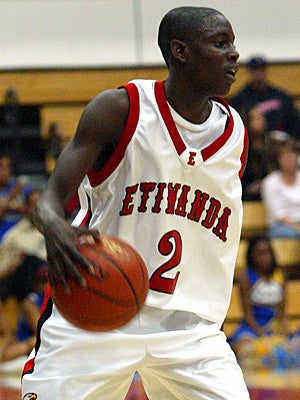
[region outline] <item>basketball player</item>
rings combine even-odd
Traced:
[[[80,283],[81,277],[75,265],[79,262],[89,270],[90,266],[77,251],[76,245],[84,231],[82,225],[89,221],[90,234],[97,240],[98,232],[121,237],[136,247],[146,262],[150,278],[150,290],[145,306],[137,317],[121,329],[103,333],[89,332],[76,328],[64,319],[49,299],[39,323],[39,333],[36,347],[25,364],[23,379],[23,399],[34,394],[37,399],[123,400],[136,370],[140,375],[149,399],[180,400],[245,400],[249,398],[241,371],[220,327],[225,317],[229,303],[242,220],[241,185],[240,181],[246,156],[247,141],[243,124],[238,114],[219,96],[226,95],[235,79],[239,54],[234,45],[234,34],[228,20],[217,10],[199,7],[179,7],[167,13],[160,24],[158,42],[169,71],[166,81],[136,80],[121,88],[105,91],[92,100],[83,113],[75,135],[62,154],[37,207],[36,222],[46,239],[52,284],[60,280],[66,287],[67,274]],[[79,186],[81,209],[72,226],[68,225],[63,216],[64,206]]]

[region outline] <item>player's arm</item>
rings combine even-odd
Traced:
[[[35,223],[45,237],[49,266],[49,277],[52,282],[59,280],[66,287],[66,275],[71,276],[77,281],[83,281],[75,265],[79,264],[87,269],[91,268],[87,260],[82,257],[76,247],[78,240],[84,229],[72,227],[66,221],[64,215],[64,209],[68,201],[77,190],[83,178],[96,161],[110,155],[105,153],[118,139],[125,126],[129,109],[129,100],[125,89],[117,89],[104,92],[91,101],[82,114],[75,134],[62,153],[57,162],[56,166],[38,203],[34,215]],[[95,233],[89,233],[95,236]]]

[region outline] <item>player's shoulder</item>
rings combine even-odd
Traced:
[[[119,89],[109,89],[102,92],[95,96],[86,106],[81,116],[76,131],[75,138],[79,143],[92,144],[96,146],[108,144],[114,139],[115,142],[123,130],[127,120],[130,108],[129,99],[126,90],[121,88]]]
[[[130,102],[134,96],[131,89],[134,86],[139,93],[146,92],[152,89],[155,83],[155,80],[139,79],[134,79],[123,85],[117,88],[108,89],[96,95],[89,103],[86,108],[86,112],[90,111],[94,113],[98,111],[101,112],[103,111],[108,112],[115,113],[115,115],[127,115],[130,106]]]
[[[129,101],[126,89],[123,87],[118,88],[114,88],[105,90],[96,95],[89,103],[86,108],[88,109],[90,108],[95,109],[99,108],[106,107],[117,109],[128,109]]]
[[[128,113],[130,105],[128,96],[127,91],[123,88],[116,89],[109,89],[102,92],[97,95],[89,102],[85,108],[80,121],[85,126],[86,122],[89,126],[93,126],[101,128],[101,126],[107,128],[110,126],[114,129],[116,124],[123,126],[127,118]]]

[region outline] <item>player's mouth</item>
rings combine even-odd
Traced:
[[[236,74],[238,71],[238,66],[234,65],[236,66],[233,66],[229,69],[226,71],[226,76],[233,82],[237,81],[236,80]]]

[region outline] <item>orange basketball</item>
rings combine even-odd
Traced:
[[[119,238],[102,235],[100,243],[80,245],[79,251],[94,264],[95,274],[89,273],[82,268],[78,267],[87,282],[87,288],[76,284],[73,280],[69,279],[70,294],[66,293],[60,284],[51,288],[51,296],[58,309],[65,318],[75,325],[83,329],[94,331],[106,331],[118,328],[129,322],[139,311],[143,305],[149,289],[149,282],[148,273],[144,261],[135,249],[127,243]]]

